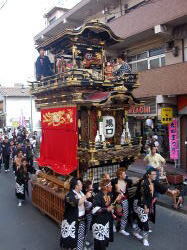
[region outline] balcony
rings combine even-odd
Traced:
[[[140,87],[134,90],[134,94],[136,98],[149,97],[159,95],[180,95],[186,93],[187,93],[187,62],[185,63],[181,63],[170,65],[155,69],[149,70],[144,71],[140,73],[139,74],[138,80],[140,84]]]
[[[164,24],[174,26],[184,23],[187,15],[187,0],[155,0],[143,6],[133,10],[130,12],[114,20],[109,23],[110,28],[115,32],[115,34],[126,39],[126,46],[128,43],[132,43],[133,36],[135,40],[145,39],[146,36],[154,36],[154,26],[160,24]],[[129,42],[128,40],[129,37]]]

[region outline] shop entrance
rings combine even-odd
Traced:
[[[180,124],[180,147],[181,151],[180,149],[181,155],[180,155],[181,157],[181,168],[185,169],[187,172],[187,116],[185,115],[181,117]]]

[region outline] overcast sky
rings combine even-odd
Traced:
[[[34,63],[36,59],[37,54],[34,48],[34,43],[33,39],[35,35],[45,28],[45,21],[43,15],[52,5],[60,1],[54,0],[8,0],[6,5],[0,10],[0,84],[9,86],[15,83],[26,83],[27,80],[33,80],[34,68]],[[65,0],[66,4],[65,7],[69,8],[81,0]],[[2,1],[4,1],[0,0],[0,5]]]

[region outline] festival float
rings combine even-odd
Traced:
[[[39,81],[32,82],[31,90],[33,95],[35,96],[37,108],[41,111],[41,116],[42,138],[38,163],[42,170],[40,174],[33,183],[32,198],[33,204],[43,212],[58,222],[62,221],[64,206],[64,196],[68,189],[69,177],[76,176],[80,177],[84,180],[89,179],[96,183],[101,179],[101,175],[105,172],[109,173],[113,178],[117,169],[120,166],[128,167],[140,153],[141,145],[141,138],[132,138],[130,132],[128,125],[127,112],[131,104],[138,103],[133,94],[133,90],[138,87],[137,78],[137,74],[125,74],[121,77],[117,76],[113,76],[110,63],[107,63],[108,58],[114,58],[113,54],[117,54],[113,47],[124,40],[115,35],[109,27],[99,22],[90,22],[79,28],[65,31],[38,43],[36,49],[43,48],[51,53],[55,59],[55,73],[52,77],[47,77]]]

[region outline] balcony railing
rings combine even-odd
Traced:
[[[121,77],[114,77],[110,80],[105,78],[103,75],[97,74],[93,70],[77,69],[73,69],[65,72],[48,77],[46,77],[40,81],[36,81],[31,83],[31,90],[33,94],[45,91],[49,89],[59,88],[76,87],[81,87],[86,88],[88,87],[98,89],[113,90],[119,87],[124,87],[128,90],[130,91],[135,88],[138,87],[137,80],[137,74],[125,74]]]

